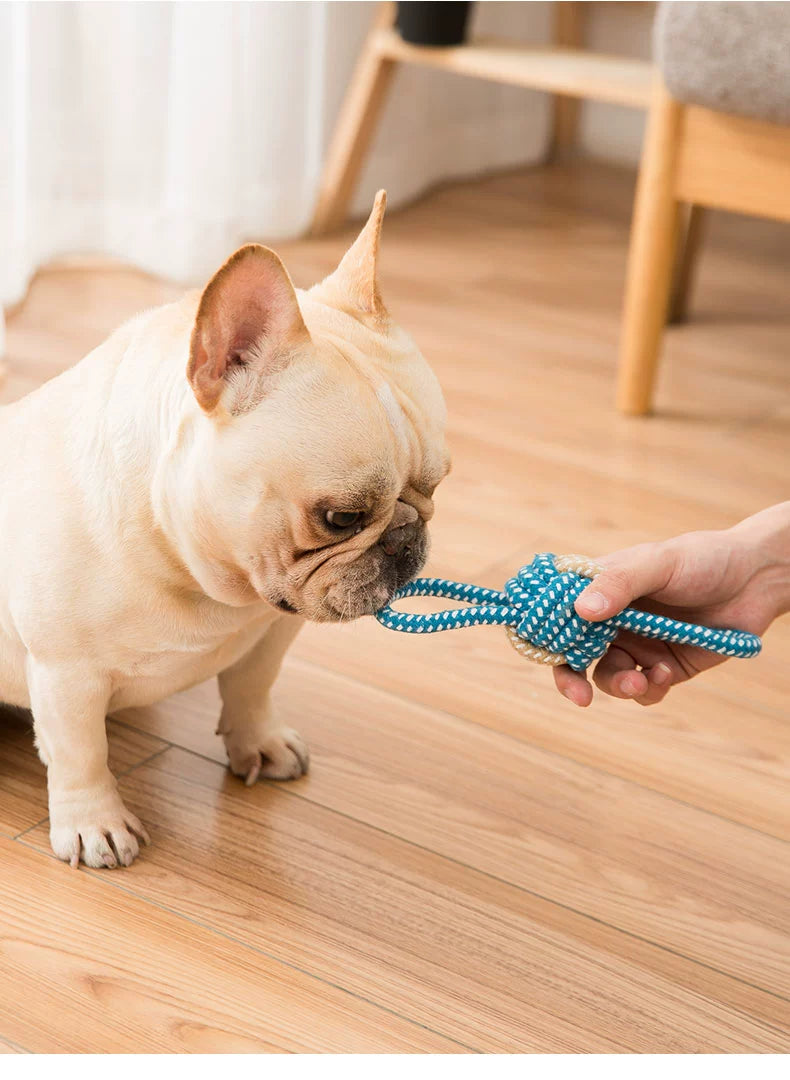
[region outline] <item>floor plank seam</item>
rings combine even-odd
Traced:
[[[29,833],[43,825],[48,821],[48,814],[41,819],[10,838],[16,842]]]
[[[350,682],[359,684],[400,702],[430,710],[447,719],[488,732],[521,745],[530,746],[562,761],[569,761],[588,771],[626,783],[664,799],[727,823],[737,828],[741,828],[789,846],[790,839],[731,818],[702,806],[687,801],[625,775],[607,770],[571,755],[558,751],[532,739],[525,739],[508,732],[501,731],[465,717],[457,715],[439,707],[422,702],[352,676],[341,674],[322,664],[300,658],[299,662],[317,670],[323,671]]]
[[[124,770],[115,773],[116,780],[127,776],[136,769],[148,763],[166,752],[170,749],[175,748],[173,744],[167,742],[164,746],[145,758]],[[49,819],[49,814],[46,815],[16,835],[10,835],[10,839],[17,840],[41,826]],[[141,734],[140,730],[131,728],[137,734]]]
[[[32,1055],[33,1051],[27,1049],[8,1037],[4,1033],[0,1032],[0,1038],[4,1043],[12,1048],[20,1054]]]
[[[300,973],[308,978],[338,991],[379,1010],[454,1044],[466,1052],[478,1054],[483,1052],[410,1017],[305,968],[286,960],[219,929],[139,893],[105,875],[119,872],[118,870],[105,872],[82,866],[76,872],[69,867],[68,872],[81,873],[96,881],[109,886],[142,903],[182,920],[232,944],[257,955],[263,956],[275,963]],[[59,862],[54,853],[42,850],[21,839],[20,844],[30,851],[54,861]]]
[[[264,778],[259,781],[286,796],[299,799],[310,805],[318,806],[326,812],[371,830],[459,867],[535,898],[549,905],[570,913],[682,960],[783,1002],[790,1004],[790,998],[771,989],[757,984],[632,931],[608,922],[596,916],[468,863],[364,820],[319,802],[291,789],[281,782]],[[183,746],[173,744],[180,751],[205,761],[220,769],[227,768],[215,759]],[[786,1030],[767,1025],[771,1029],[783,1035],[788,1034]],[[750,1015],[730,1006],[742,1015]]]
[[[551,905],[648,945],[733,981],[786,1003],[790,1003],[790,998],[700,960],[629,930],[606,921],[594,915],[503,878],[448,855],[360,819],[320,804],[315,804],[346,819],[373,829],[389,837],[397,840],[468,870],[515,889]],[[314,802],[297,793],[283,788],[283,793],[308,802]],[[766,1025],[782,1034],[789,1034],[785,1030]],[[275,786],[277,781],[263,781]]]
[[[170,749],[177,749],[181,750],[186,749],[182,744],[163,739],[160,735],[151,735],[151,733],[140,728],[129,722],[129,720],[112,717],[113,724],[118,726],[139,736],[140,735],[152,737],[166,744],[162,748],[151,755],[152,758],[158,756]],[[130,767],[127,771],[131,771],[146,763],[146,761],[142,761]],[[213,759],[207,758],[207,760],[215,760]]]
[[[147,765],[152,761],[174,748],[174,744],[166,741],[165,745],[138,762],[115,774],[118,779],[128,776],[136,770]],[[159,740],[164,742],[166,740]]]

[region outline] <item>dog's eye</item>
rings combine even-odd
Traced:
[[[363,512],[359,511],[355,512],[331,511],[326,512],[325,519],[332,530],[345,531],[361,523],[363,516]]]

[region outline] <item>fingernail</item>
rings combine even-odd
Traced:
[[[606,608],[606,599],[599,591],[586,592],[582,598],[585,609],[592,614],[600,614]]]
[[[672,679],[672,672],[668,665],[662,662],[657,665],[652,674],[652,681],[657,685],[662,686],[667,684]]]
[[[624,680],[621,686],[622,691],[629,697],[636,697],[639,691],[636,685],[630,680]]]

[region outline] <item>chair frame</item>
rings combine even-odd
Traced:
[[[596,54],[583,49],[585,3],[555,3],[554,44],[540,47],[493,41],[473,41],[467,45],[441,49],[406,44],[394,30],[395,4],[381,2],[360,56],[333,135],[320,184],[311,233],[319,236],[342,226],[398,63],[413,63],[479,78],[544,90],[555,96],[550,158],[567,157],[575,147],[580,97],[649,109],[633,217],[626,280],[616,405],[626,414],[643,415],[650,412],[664,325],[685,319],[704,230],[704,208],[711,207],[790,221],[790,128],[683,104],[672,98],[650,62]]]
[[[701,207],[710,207],[790,222],[790,127],[727,114],[674,100],[658,75],[653,90],[634,207],[624,303],[617,396],[618,409],[631,416],[650,413],[664,327],[669,318],[684,316],[701,238]],[[684,203],[693,207],[687,225],[684,221]]]

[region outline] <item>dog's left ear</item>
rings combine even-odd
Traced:
[[[271,249],[251,243],[238,250],[213,277],[202,294],[191,338],[187,376],[199,405],[207,414],[215,411],[231,374],[239,369],[248,368],[261,375],[279,369],[292,351],[309,340],[292,282],[279,257]]]
[[[387,313],[379,292],[377,277],[377,267],[381,233],[386,204],[386,191],[380,190],[376,195],[370,216],[355,241],[346,253],[335,271],[310,292],[333,305],[354,313],[375,318],[385,318]]]

